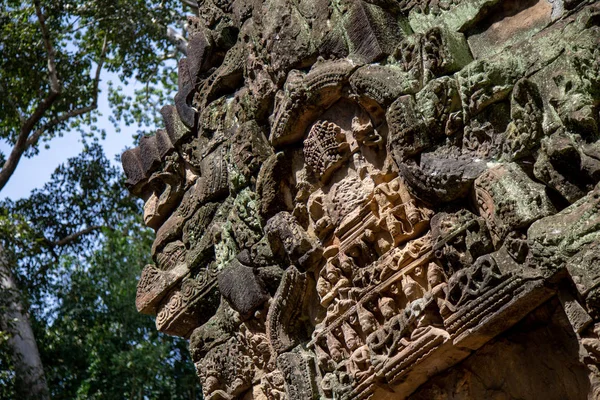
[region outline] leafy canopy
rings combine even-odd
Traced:
[[[97,109],[102,77],[108,72],[125,84],[133,79],[144,84],[133,96],[123,95],[118,85],[108,84],[108,99],[114,114],[112,118],[117,131],[122,122],[150,127],[157,121],[159,104],[164,104],[173,93],[176,73],[174,60],[185,50],[184,16],[188,11],[180,0],[28,0],[0,0],[0,137],[13,147],[12,153],[0,154],[0,190],[3,185],[3,175],[11,175],[14,168],[8,161],[17,161],[22,156],[36,155],[40,144],[75,130],[85,137],[101,137],[107,133],[97,126],[99,113]]]
[[[26,288],[36,337],[52,399],[197,399],[200,393],[185,341],[158,333],[151,318],[137,313],[134,304],[137,278],[143,266],[148,263],[153,234],[141,221],[141,203],[132,199],[124,189],[122,173],[108,162],[98,144],[92,144],[78,157],[71,159],[56,170],[49,182],[26,199],[15,202],[5,201],[1,204],[0,233],[9,256],[13,257],[18,266],[16,273],[21,287]],[[79,235],[91,226],[96,228]]]
[[[184,342],[158,334],[151,319],[137,314],[134,307],[136,280],[150,253],[151,234],[140,221],[140,204],[130,198],[124,189],[122,174],[110,164],[95,141],[89,141],[84,153],[57,169],[50,182],[25,200],[0,202],[0,239],[22,292],[19,296],[28,307],[52,397],[58,399],[147,399],[194,399],[198,397],[195,377]],[[0,191],[11,177],[22,157],[36,155],[40,145],[49,144],[54,137],[78,132],[85,138],[99,138],[106,134],[105,127],[98,126],[98,103],[106,73],[120,82],[107,85],[107,97],[113,112],[112,120],[117,131],[121,124],[136,124],[141,130],[156,125],[159,106],[169,102],[175,87],[175,61],[185,50],[185,34],[182,30],[186,0],[0,0],[0,138],[13,148],[0,156]],[[0,398],[11,398],[14,382],[11,361],[6,355],[7,334],[0,331]],[[132,81],[144,83],[133,96],[124,95],[119,86]],[[0,300],[0,317],[4,305]]]

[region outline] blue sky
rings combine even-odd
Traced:
[[[28,196],[33,189],[42,187],[46,183],[57,166],[80,153],[83,147],[79,133],[72,132],[60,138],[58,137],[49,142],[50,148],[46,150],[42,144],[39,154],[31,158],[22,157],[17,168],[5,187],[0,192],[0,199],[10,198],[14,200]],[[102,114],[98,119],[98,129],[106,129],[106,139],[101,142],[107,157],[114,163],[115,156],[122,153],[124,149],[133,145],[133,135],[136,130],[136,126],[123,127],[120,133],[116,133],[113,124],[108,120],[111,113],[107,99],[107,81],[119,82],[118,76],[105,73],[100,85],[99,109]],[[7,157],[12,147],[4,141],[0,141],[0,149]],[[133,92],[140,83],[134,82],[124,88],[126,94],[133,95]]]

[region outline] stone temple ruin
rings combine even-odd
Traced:
[[[278,400],[337,399],[494,399],[600,399],[600,1],[555,0],[200,0],[198,17],[189,17],[188,56],[179,62],[179,91],[173,103],[162,108],[165,127],[121,156],[131,192],[145,200],[144,221],[157,232],[152,251],[154,262],[143,270],[135,303],[140,312],[155,316],[158,331],[187,338],[206,399]]]

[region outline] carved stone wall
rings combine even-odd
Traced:
[[[145,200],[144,221],[157,232],[152,251],[154,262],[143,270],[135,303],[140,312],[156,316],[157,330],[190,339],[190,348],[206,399],[280,400],[335,399],[600,399],[600,3],[593,0],[206,0],[199,2],[199,17],[189,17],[188,57],[179,62],[179,89],[174,105],[162,108],[165,127],[121,156],[131,192]]]

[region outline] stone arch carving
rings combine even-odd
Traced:
[[[598,388],[599,274],[596,267],[598,230],[599,132],[598,6],[584,2],[504,2],[471,0],[411,2],[363,1],[322,2],[276,0],[227,2],[208,0],[200,3],[200,17],[190,19],[188,58],[179,62],[179,90],[174,105],[162,108],[165,128],[122,156],[131,192],[147,200],[147,222],[158,234],[152,250],[154,263],[143,270],[136,303],[141,312],[157,315],[157,329],[191,339],[191,347],[206,399],[384,399],[394,395],[403,398],[428,393],[438,371],[461,371],[460,363],[512,327],[538,315],[537,306],[560,314],[583,350],[568,361],[586,371],[591,394]],[[518,389],[501,387],[509,398]]]

